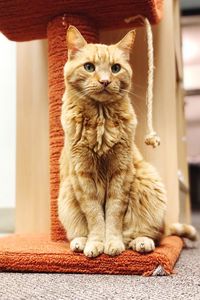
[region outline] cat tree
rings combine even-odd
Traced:
[[[98,42],[98,29],[124,28],[128,26],[125,19],[138,15],[142,15],[148,18],[152,25],[160,21],[162,13],[162,0],[151,0],[99,1],[95,2],[91,0],[79,1],[74,0],[58,1],[21,1],[4,1],[0,0],[0,31],[11,40],[19,42],[47,38],[48,42],[49,100],[49,119],[50,129],[49,134],[50,146],[50,180],[51,202],[51,238],[47,236],[14,235],[0,239],[0,270],[21,271],[62,272],[97,273],[128,274],[170,274],[182,248],[182,240],[177,237],[169,237],[163,240],[162,244],[152,253],[145,255],[141,255],[132,251],[126,251],[121,255],[114,258],[103,255],[94,259],[87,258],[82,254],[75,254],[70,251],[63,229],[58,219],[57,210],[57,201],[59,186],[59,165],[58,161],[63,144],[63,133],[60,122],[61,100],[64,90],[63,67],[67,59],[66,38],[66,29],[71,24],[76,26],[88,42]],[[142,23],[136,19],[131,25],[136,26]]]

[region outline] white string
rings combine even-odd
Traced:
[[[155,131],[153,130],[152,119],[152,114],[153,94],[153,89],[154,71],[154,67],[153,54],[154,56],[153,47],[153,41],[151,27],[148,20],[146,19],[144,19],[145,25],[146,23],[147,40],[148,54],[147,52],[148,58],[148,78],[147,83],[148,81],[147,88],[146,100],[147,104],[147,124],[149,133]]]
[[[127,23],[129,23],[139,18],[144,22],[146,28],[147,42],[147,48],[148,66],[147,87],[146,97],[147,111],[147,123],[148,133],[145,138],[145,143],[154,147],[154,148],[160,145],[160,139],[156,132],[154,131],[153,126],[152,114],[153,102],[153,91],[154,71],[154,60],[153,39],[151,27],[151,26],[147,18],[144,17],[140,15],[136,16],[135,16],[128,18],[127,17],[124,21]]]

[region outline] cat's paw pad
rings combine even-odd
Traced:
[[[140,253],[146,253],[151,252],[155,249],[155,245],[154,241],[150,238],[146,237],[139,237],[133,240],[129,243],[129,248],[131,248],[135,251],[139,252]]]
[[[110,256],[114,256],[118,255],[125,250],[125,246],[123,242],[120,240],[111,240],[106,242],[105,247],[104,253],[110,255]]]
[[[71,242],[70,245],[70,249],[75,252],[83,252],[84,249],[87,241],[87,238],[85,237],[76,237],[78,238],[74,238]]]
[[[88,257],[95,257],[101,254],[102,252],[103,254],[104,248],[104,244],[102,242],[98,241],[88,241],[86,244],[85,248],[84,249],[84,254]]]

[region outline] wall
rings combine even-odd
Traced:
[[[0,33],[0,171],[0,208],[5,207],[15,207],[15,161],[16,139],[16,43],[12,42],[8,40]]]
[[[185,109],[187,124],[187,135],[188,155],[188,161],[191,163],[196,163],[200,164],[200,95],[195,95],[197,96],[189,96],[185,97],[185,100],[186,104]]]
[[[185,17],[182,22],[183,24],[182,28],[183,48],[184,70],[184,88],[188,91],[188,96],[185,97],[185,115],[187,123],[187,133],[188,155],[188,161],[191,163],[200,163],[200,144],[199,140],[200,124],[200,82],[199,78],[200,70],[200,16],[196,16],[194,17]]]

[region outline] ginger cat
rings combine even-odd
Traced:
[[[165,190],[160,178],[156,171],[149,163],[145,162],[134,142],[137,120],[130,97],[132,71],[129,62],[130,52],[134,44],[135,30],[129,31],[122,40],[114,45],[88,44],[80,33],[74,26],[70,26],[67,32],[68,60],[64,68],[64,74],[66,89],[63,98],[61,121],[65,135],[65,141],[60,160],[60,191],[58,201],[58,208],[59,218],[66,231],[72,251],[83,251],[87,257],[95,257],[104,252],[109,255],[118,255],[127,248],[143,253],[153,251],[156,243],[162,238],[165,229],[164,220],[167,200]],[[197,238],[194,227],[187,225],[175,224],[170,228],[168,233],[173,233],[193,239]]]

